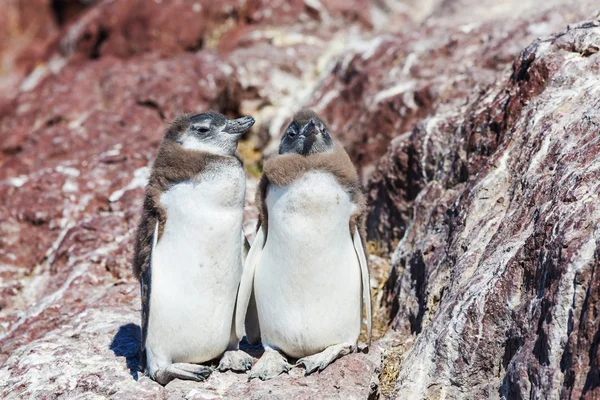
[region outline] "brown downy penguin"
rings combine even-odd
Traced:
[[[199,364],[214,359],[224,354],[219,365],[220,370],[231,369],[244,371],[252,365],[252,357],[239,350],[234,317],[236,296],[242,273],[242,224],[246,179],[242,163],[236,153],[237,143],[241,135],[253,125],[255,119],[248,117],[230,120],[220,113],[209,111],[201,114],[176,118],[167,131],[158,151],[146,190],[142,217],[138,228],[133,269],[141,284],[142,308],[142,358],[149,376],[164,385],[174,378],[197,380],[205,380],[213,369]]]
[[[334,142],[325,123],[312,111],[305,110],[296,114],[286,131],[279,148],[279,155],[265,162],[256,202],[259,209],[259,228],[247,258],[238,296],[236,326],[240,333],[250,297],[254,296],[265,353],[248,374],[250,378],[269,379],[292,368],[282,354],[299,359],[297,363],[305,366],[306,374],[323,369],[340,356],[350,353],[356,348],[361,326],[362,303],[366,306],[366,317],[370,343],[371,327],[371,311],[369,275],[364,246],[363,216],[365,209],[365,201],[356,170],[341,144]]]

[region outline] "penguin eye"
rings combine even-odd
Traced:
[[[327,132],[327,130],[324,124],[320,122],[318,124],[318,132],[321,133],[326,134]]]

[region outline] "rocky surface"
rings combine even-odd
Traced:
[[[590,1],[510,1],[434,0],[423,2],[312,1],[78,1],[14,0],[0,6],[0,396],[8,398],[188,398],[600,398],[600,160],[600,25],[597,5]],[[360,168],[369,198],[368,222],[378,338],[369,354],[357,353],[340,359],[322,373],[303,378],[299,367],[273,381],[247,383],[244,374],[214,373],[206,383],[175,381],[163,388],[137,371],[136,351],[139,338],[139,290],[130,272],[132,241],[149,166],[168,121],[179,113],[214,108],[231,115],[252,114],[259,121],[240,149],[248,162],[248,197],[245,228],[250,237],[257,213],[251,200],[261,164],[258,152],[271,153],[286,118],[303,105],[321,112]]]
[[[392,258],[394,281],[390,281],[389,298],[394,305],[393,328],[405,335],[418,335],[404,356],[396,387],[400,398],[460,397],[547,398],[592,398],[600,396],[598,369],[599,300],[597,267],[600,263],[600,180],[600,145],[597,126],[600,117],[598,81],[600,58],[594,55],[600,39],[600,24],[593,20],[531,43],[516,60],[509,78],[481,94],[480,98],[459,115],[427,119],[407,138],[393,142],[387,156],[399,161],[412,148],[419,163],[418,180],[409,182],[421,187],[412,203],[413,212],[403,237]],[[405,165],[392,162],[380,165],[377,174],[381,182],[398,178],[394,170]],[[415,146],[417,136],[422,142]]]

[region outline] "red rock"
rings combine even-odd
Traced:
[[[0,67],[0,105],[11,100],[18,91],[18,86],[23,77],[32,70],[37,62],[43,61],[44,51],[48,39],[53,37],[59,32],[47,0],[30,0],[28,1],[11,1],[2,5],[2,13],[0,13]]]
[[[595,131],[593,121],[598,118],[598,92],[592,89],[600,64],[581,50],[600,39],[600,23],[585,23],[542,40],[537,40],[523,51],[513,65],[512,74],[466,104],[465,112],[454,116],[431,117],[408,136],[393,142],[374,176],[371,187],[372,211],[370,219],[374,232],[383,232],[396,221],[403,221],[398,230],[403,236],[395,251],[388,299],[392,304],[394,329],[417,338],[404,355],[396,387],[398,398],[426,398],[440,396],[485,398],[499,396],[503,398],[598,398],[599,383],[597,369],[598,349],[590,332],[600,332],[597,305],[598,228],[600,209],[593,199],[597,194],[599,147],[588,144]],[[422,174],[413,173],[410,167],[417,162]],[[387,191],[395,194],[391,202],[381,195]],[[579,185],[579,195],[569,195]]]

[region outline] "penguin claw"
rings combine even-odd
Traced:
[[[200,382],[206,380],[215,369],[207,366],[187,363],[176,363],[156,372],[155,378],[160,384],[165,385],[173,379],[177,379],[190,380]]]
[[[327,367],[333,360],[325,359],[327,360],[321,360],[320,358],[310,359],[314,356],[310,356],[298,360],[296,365],[303,365],[305,368],[305,376],[306,376],[318,370],[321,371]],[[317,354],[318,355],[321,353]]]
[[[297,361],[296,365],[303,365],[305,368],[305,376],[309,375],[310,374],[318,369],[322,369],[325,367],[320,367],[322,363],[316,362],[310,359],[310,357],[304,357],[306,358],[302,358]]]
[[[230,370],[238,372],[244,372],[251,368],[253,364],[253,358],[245,352],[240,350],[234,350],[232,351],[226,351],[222,357],[218,366],[217,369],[222,372]]]
[[[353,346],[343,344],[331,346],[319,353],[299,359],[296,364],[297,365],[303,364],[305,368],[305,375],[309,375],[317,370],[322,371],[329,365],[338,358],[351,352],[353,348]]]
[[[292,367],[279,352],[272,350],[267,350],[248,374],[248,381],[257,378],[264,381],[275,377],[281,374],[281,373],[289,371]]]

